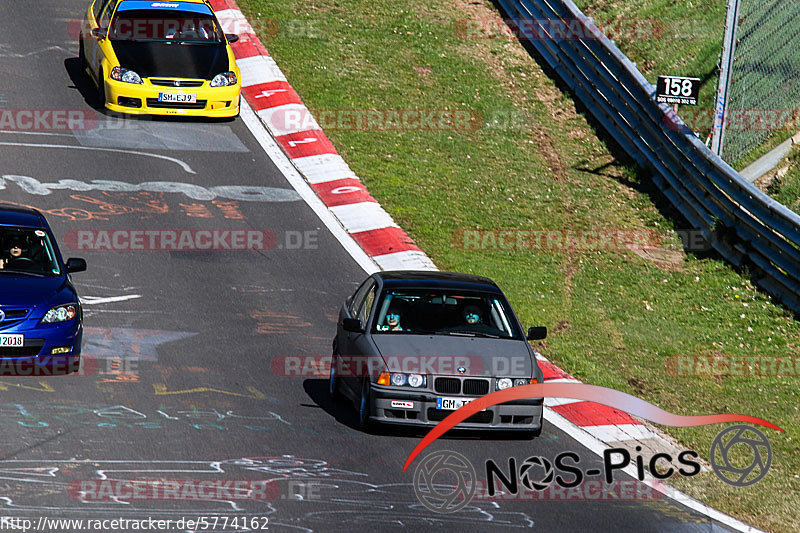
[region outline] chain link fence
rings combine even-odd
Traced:
[[[731,85],[723,151],[723,158],[732,164],[742,159],[775,131],[784,130],[795,132],[800,130],[800,46],[800,2],[792,0],[742,0],[733,67],[731,73]]]

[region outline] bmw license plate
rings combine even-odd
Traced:
[[[470,398],[457,398],[437,397],[437,409],[446,410],[455,410],[471,402],[473,400]]]
[[[24,334],[0,334],[0,347],[24,347]]]
[[[166,93],[160,92],[158,98],[159,102],[180,103],[196,103],[197,99],[196,94],[184,93]]]

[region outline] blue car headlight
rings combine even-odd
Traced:
[[[211,87],[217,87],[232,86],[237,84],[237,78],[234,72],[229,71],[217,75],[213,78],[210,84]]]
[[[78,308],[77,304],[64,304],[51,309],[46,313],[42,319],[41,323],[55,323],[66,322],[75,319],[78,315]]]
[[[135,71],[121,67],[115,67],[111,70],[110,77],[115,80],[128,83],[137,84],[144,84],[141,78]]]

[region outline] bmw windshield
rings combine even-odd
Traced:
[[[56,276],[62,273],[52,244],[47,233],[40,229],[0,226],[0,276],[4,274],[22,274],[44,276]]]
[[[372,331],[374,333],[393,333],[426,334],[513,339],[524,339],[505,299],[495,293],[486,293],[467,291],[419,289],[384,290],[379,299]]]

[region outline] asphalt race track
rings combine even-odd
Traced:
[[[338,306],[366,275],[285,180],[242,121],[121,119],[96,111],[92,84],[78,71],[76,29],[86,7],[85,0],[42,0],[35,2],[6,2],[0,34],[1,105],[7,110],[78,110],[100,120],[92,129],[38,128],[16,133],[8,124],[0,132],[0,201],[32,206],[46,212],[65,257],[85,257],[89,270],[72,276],[85,303],[85,361],[82,376],[0,376],[0,516],[17,518],[170,519],[209,517],[268,517],[270,531],[345,531],[376,530],[499,531],[529,527],[542,531],[723,531],[727,528],[670,500],[552,498],[547,501],[478,501],[451,515],[424,509],[413,491],[413,468],[404,474],[401,467],[420,435],[365,434],[355,429],[355,414],[347,405],[330,403],[326,378],[281,375],[270,364],[278,356],[329,355]],[[101,236],[101,230],[122,231],[214,230],[262,230],[275,233],[275,246],[268,250],[81,250],[79,235]],[[237,500],[145,497],[123,501],[79,490],[104,479],[209,481],[276,480],[268,497]],[[580,453],[587,468],[601,460],[548,423],[535,441],[459,436],[434,443],[432,449],[463,453],[480,471],[489,457],[502,465],[536,454],[551,458],[568,449]]]

